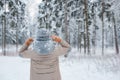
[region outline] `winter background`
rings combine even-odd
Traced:
[[[70,43],[71,47],[72,47],[70,52],[66,55],[60,57],[60,68],[62,79],[63,80],[116,80],[120,80],[120,57],[119,52],[120,46],[119,48],[120,42],[120,0],[0,0],[0,56],[0,80],[29,80],[30,74],[30,59],[24,59],[18,56],[18,51],[21,46],[28,37],[35,37],[35,33],[37,29],[39,29],[43,27],[51,31],[52,33],[57,35],[61,37]]]

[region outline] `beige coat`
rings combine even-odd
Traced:
[[[67,53],[68,50],[70,46],[69,45],[67,42],[62,40],[59,46],[55,48],[55,49],[51,54],[47,55],[42,55],[36,54],[38,53],[33,50],[28,49],[28,48],[29,47],[24,44],[20,50],[20,55],[26,58],[31,58],[31,67],[30,76],[30,80],[61,80],[60,72],[59,67],[59,61],[58,57],[61,55],[65,55],[63,54]]]

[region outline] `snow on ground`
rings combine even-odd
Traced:
[[[108,56],[90,56],[82,56],[76,57],[70,56],[67,58],[60,57],[60,67],[62,78],[62,80],[120,80],[120,56],[118,55],[110,55]],[[30,59],[25,59],[18,57],[0,57],[0,80],[29,80],[30,68]]]
[[[103,57],[85,57],[81,56],[83,57],[79,57],[79,59],[77,60],[69,58],[65,59],[63,59],[60,63],[62,75],[62,79],[65,80],[120,80],[120,57],[114,56],[110,56],[102,58]]]
[[[30,62],[29,64],[30,60],[31,59],[25,59],[18,57],[0,57],[0,80],[29,80],[29,76],[30,72],[29,73],[30,69]]]

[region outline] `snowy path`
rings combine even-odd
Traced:
[[[113,57],[103,58],[92,58],[88,57],[90,58],[85,57],[87,58],[82,57],[79,59],[74,59],[66,58],[68,59],[61,58],[60,61],[60,67],[62,76],[62,80],[120,80],[120,57],[114,56]],[[29,80],[29,76],[30,72],[29,73],[30,67],[29,65],[30,65],[29,61],[30,61],[29,59],[25,59],[18,57],[0,57],[0,80]]]

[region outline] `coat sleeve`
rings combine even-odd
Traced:
[[[55,55],[58,56],[64,55],[70,50],[70,46],[66,41],[62,40],[60,43],[60,46],[57,47],[55,51]]]
[[[31,51],[27,48],[30,47],[24,44],[23,45],[20,49],[19,52],[19,56],[26,58],[31,58]]]

